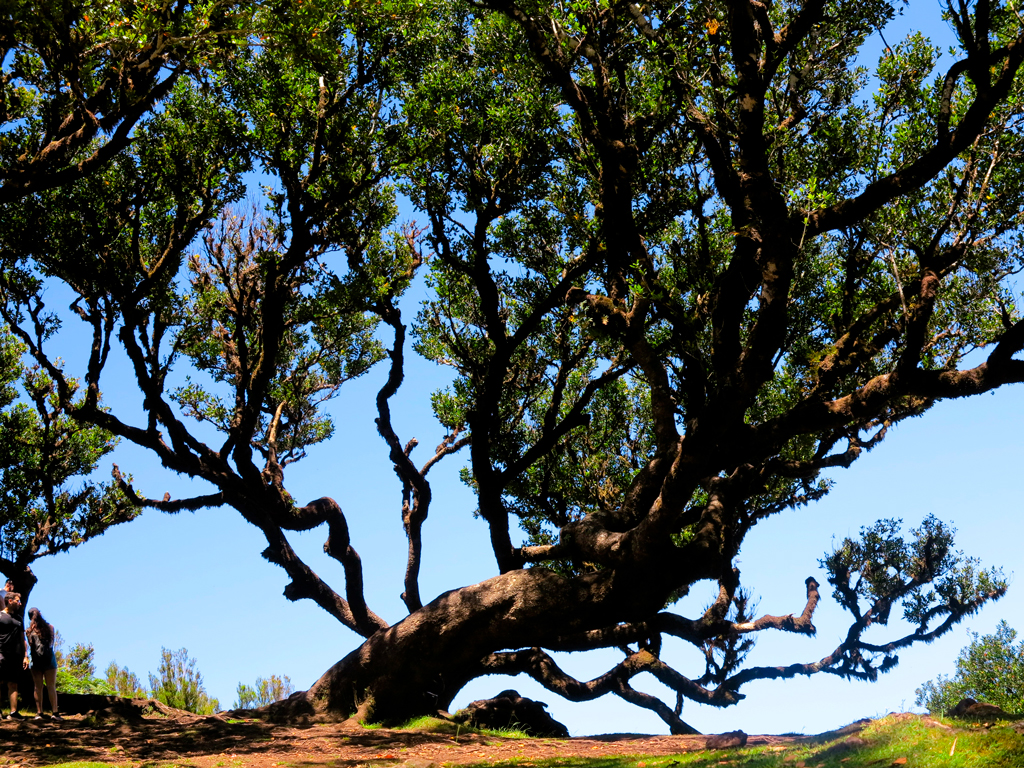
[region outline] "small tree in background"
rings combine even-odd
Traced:
[[[105,670],[106,683],[113,689],[115,695],[127,698],[147,698],[148,694],[137,675],[129,671],[127,667],[122,668],[117,665],[116,661],[112,661]]]
[[[268,679],[257,678],[253,687],[241,683],[237,684],[237,700],[233,706],[234,709],[255,709],[285,699],[294,692],[294,688],[288,676],[271,675]]]
[[[93,644],[77,643],[65,653],[63,649],[63,639],[56,632],[54,643],[58,663],[56,679],[56,686],[59,693],[114,695],[115,691],[106,681],[95,677],[95,650]]]
[[[929,712],[941,714],[951,709],[965,697],[995,705],[1010,713],[1024,713],[1024,642],[1014,645],[1018,633],[1003,620],[999,623],[994,634],[982,636],[972,632],[973,641],[961,651],[956,663],[956,672],[952,679],[945,675],[940,675],[934,680],[929,680],[916,690],[915,705],[927,708]]]
[[[196,660],[189,657],[187,649],[183,648],[173,652],[162,647],[159,676],[149,675],[149,681],[151,696],[169,706],[198,714],[211,714],[219,709],[219,700],[208,696],[203,685],[203,678],[196,665]]]

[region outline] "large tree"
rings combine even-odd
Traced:
[[[661,716],[678,733],[683,699],[728,707],[748,681],[822,672],[870,680],[896,663],[900,649],[938,636],[1007,588],[1000,575],[955,551],[951,529],[929,516],[904,540],[896,521],[883,521],[841,544],[823,561],[834,598],[853,615],[846,638],[826,657],[783,667],[743,667],[753,636],[767,629],[811,635],[820,584],[809,577],[802,612],[756,617],[734,561],[747,533],[763,519],[821,498],[831,486],[822,473],[848,466],[901,422],[943,399],[970,396],[1024,380],[1024,328],[1006,283],[1020,268],[1023,30],[1013,8],[984,0],[945,8],[960,45],[949,65],[920,34],[886,50],[871,74],[856,65],[864,43],[894,15],[888,2],[516,3],[294,2],[272,3],[254,16],[248,47],[178,83],[161,111],[141,122],[130,146],[93,174],[9,203],[3,210],[4,315],[78,419],[153,451],[167,468],[210,484],[211,492],[191,498],[150,498],[122,477],[121,489],[139,505],[170,511],[229,505],[266,535],[265,557],[288,573],[287,598],[312,600],[365,640],[286,707],[383,721],[443,709],[468,681],[482,675],[525,673],[572,701],[614,693]],[[380,362],[389,373],[374,402],[383,458],[395,468],[408,552],[403,598],[410,615],[390,627],[364,600],[362,568],[340,504],[328,495],[300,506],[286,488],[288,468],[334,434],[323,406],[345,382]],[[495,577],[433,598],[419,594],[421,531],[432,501],[428,470],[465,447],[464,477],[475,491],[494,554]],[[390,401],[425,394],[402,384],[409,350],[453,369],[453,385],[429,397],[440,427],[434,452],[417,462],[415,436],[396,433]],[[63,279],[78,294],[73,309],[94,335],[80,403],[55,358],[39,286]],[[115,344],[120,346],[145,398],[142,416],[100,408],[99,391]],[[344,590],[334,590],[291,547],[287,532],[327,528],[326,554],[343,567]],[[593,681],[578,681],[559,669],[548,651],[621,648],[624,660]],[[670,608],[697,583],[717,583],[719,597],[697,618]],[[272,177],[263,202],[239,206],[241,175],[252,168]],[[630,680],[648,671],[676,692],[674,707],[632,687]],[[432,292],[413,319],[399,298],[420,274]],[[419,225],[395,229],[396,187],[417,207]],[[693,659],[662,657],[666,634],[693,645]],[[912,628],[878,641],[895,610]],[[513,541],[513,520],[524,529],[525,545]]]

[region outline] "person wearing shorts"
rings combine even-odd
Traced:
[[[37,608],[32,608],[27,612],[31,623],[26,631],[31,665],[31,669],[34,682],[34,690],[37,713],[34,720],[43,720],[43,687],[47,686],[51,707],[51,718],[56,721],[62,720],[58,712],[56,685],[55,686],[57,665],[54,644],[56,634],[53,626],[47,623]]]
[[[12,720],[23,719],[17,710],[18,692],[18,680],[21,675],[22,670],[28,668],[29,660],[26,654],[26,649],[22,624],[10,614],[9,603],[0,614],[0,683],[7,683],[11,713],[6,719]]]

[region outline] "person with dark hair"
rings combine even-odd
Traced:
[[[17,710],[18,692],[18,680],[23,669],[28,668],[29,660],[26,651],[22,624],[11,615],[12,603],[10,599],[0,615],[0,684],[7,683],[11,713],[6,719],[11,720],[23,719]]]
[[[51,719],[57,721],[63,720],[58,713],[56,685],[57,660],[55,653],[55,631],[52,625],[47,623],[37,608],[32,608],[27,612],[31,622],[26,632],[28,642],[34,686],[34,692],[37,714],[34,719],[43,720],[43,693],[44,681],[49,695],[51,710]]]
[[[24,606],[23,606],[20,593],[14,592],[8,589],[6,592],[6,606],[11,616],[18,621],[23,623]]]

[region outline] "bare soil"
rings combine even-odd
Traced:
[[[516,759],[520,763],[552,758],[674,754],[704,749],[707,736],[653,736],[622,734],[564,739],[513,739],[475,733],[454,735],[407,730],[369,729],[346,724],[316,723],[301,725],[268,723],[256,720],[231,721],[221,716],[199,717],[184,714],[133,718],[69,716],[62,722],[0,721],[0,766],[29,768],[73,761],[92,761],[125,766],[168,764],[198,768],[272,768],[282,765],[298,768],[313,765],[328,765],[340,768],[411,762],[410,768],[427,768],[429,763],[492,763]],[[784,745],[806,742],[807,736],[750,736],[747,746]]]

